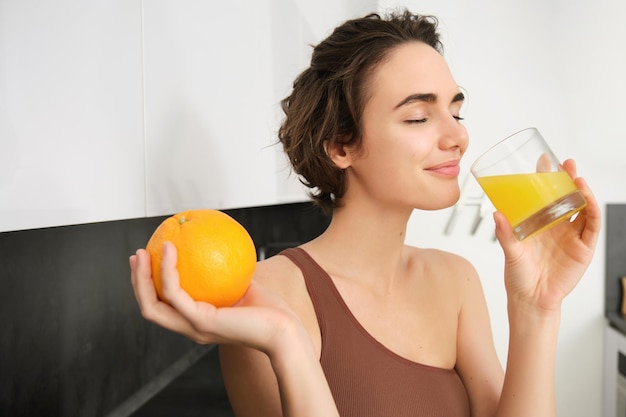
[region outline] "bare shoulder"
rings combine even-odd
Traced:
[[[412,262],[419,265],[427,271],[435,273],[439,276],[448,277],[464,277],[466,278],[477,277],[477,273],[471,262],[465,258],[457,254],[438,249],[428,248],[418,248],[408,246],[407,251]]]
[[[320,343],[319,338],[319,329],[314,309],[302,272],[298,266],[285,256],[280,254],[262,261],[258,263],[254,280],[280,296],[299,317],[305,327],[310,333],[314,343],[319,348]]]
[[[465,303],[468,299],[474,299],[481,296],[482,292],[482,286],[477,271],[470,261],[460,255],[438,249],[408,247],[407,250],[410,255],[411,263],[415,266],[413,271],[415,276],[425,278],[428,283],[438,289],[449,297],[453,295],[457,302],[459,307]]]
[[[281,255],[277,255],[256,263],[257,267],[254,279],[267,288],[279,294],[289,303],[295,298],[299,298],[302,294],[302,290],[306,288],[302,276],[301,270],[288,257]]]

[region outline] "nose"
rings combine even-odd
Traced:
[[[447,150],[458,148],[462,155],[468,147],[469,140],[469,136],[466,128],[459,120],[451,116],[446,118],[442,122],[440,139],[439,143],[440,149]]]

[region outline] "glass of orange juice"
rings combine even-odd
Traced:
[[[518,240],[522,240],[569,218],[586,206],[587,202],[568,174],[562,170],[558,160],[542,136],[536,128],[527,128],[508,137],[490,148],[475,161],[470,170],[497,210],[503,213],[512,225],[514,234]]]

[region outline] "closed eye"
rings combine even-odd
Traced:
[[[428,120],[425,118],[421,119],[414,119],[406,120],[405,122],[409,124],[421,124],[426,122]]]

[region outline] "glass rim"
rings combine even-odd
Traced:
[[[469,171],[475,176],[476,176],[475,172],[474,172],[478,165],[484,160],[486,155],[490,153],[496,148],[501,147],[504,142],[508,142],[511,138],[520,134],[527,131],[537,133],[541,138],[542,136],[539,131],[536,127],[530,126],[532,127],[527,127],[510,134],[489,147],[478,156],[471,165]],[[516,148],[518,149],[528,142],[530,140],[530,136],[521,144]],[[492,165],[500,161],[494,161],[491,165]],[[483,167],[479,169],[484,169],[489,167]]]

